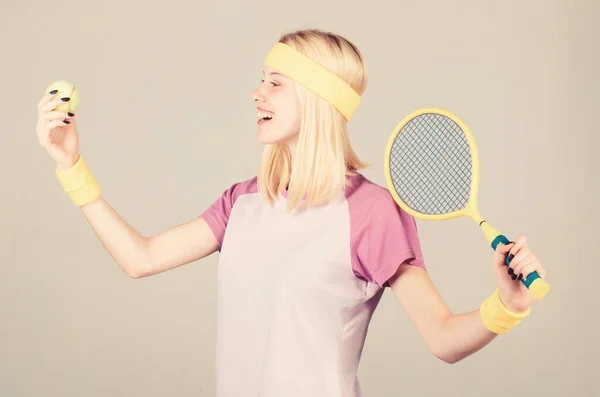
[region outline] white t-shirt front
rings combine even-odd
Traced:
[[[357,373],[362,350],[371,318],[388,280],[403,262],[425,268],[414,218],[397,206],[388,190],[359,175],[349,177],[351,185],[340,202],[295,213],[286,213],[286,192],[282,193],[275,207],[271,207],[259,196],[257,178],[234,184],[201,215],[212,229],[219,243],[217,348],[216,367],[217,397],[362,397]]]

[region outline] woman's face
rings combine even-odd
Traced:
[[[300,103],[297,96],[295,86],[295,81],[283,75],[276,70],[270,67],[265,67],[264,73],[265,75],[261,85],[252,93],[252,99],[256,103],[257,109],[258,141],[264,144],[283,143],[293,147],[297,141],[300,128],[301,112]]]

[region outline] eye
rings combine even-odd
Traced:
[[[270,86],[276,87],[274,86],[278,86],[278,84],[274,82],[270,82],[268,83],[272,85]],[[263,83],[266,81],[263,79],[261,79],[261,82]]]

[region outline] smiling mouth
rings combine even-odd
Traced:
[[[258,111],[257,116],[257,120],[260,121],[266,121],[271,120],[274,116],[274,114],[270,112],[264,111]]]

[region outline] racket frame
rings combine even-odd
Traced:
[[[466,123],[455,114],[445,109],[430,107],[415,110],[406,116],[396,127],[390,136],[385,149],[384,162],[384,172],[387,185],[391,195],[401,208],[414,217],[425,220],[447,220],[467,216],[476,222],[480,227],[492,249],[496,250],[498,243],[506,244],[511,243],[503,234],[493,227],[481,216],[478,206],[478,199],[480,176],[479,152],[474,137]],[[392,178],[390,164],[392,150],[396,139],[406,125],[415,118],[424,114],[437,114],[447,117],[457,124],[463,132],[469,146],[471,155],[471,182],[467,204],[462,209],[441,214],[425,214],[414,209],[401,199],[396,190]],[[549,292],[550,286],[539,276],[537,272],[533,272],[521,281],[530,291],[535,299],[541,299]],[[510,263],[507,258],[505,263],[507,267]]]

